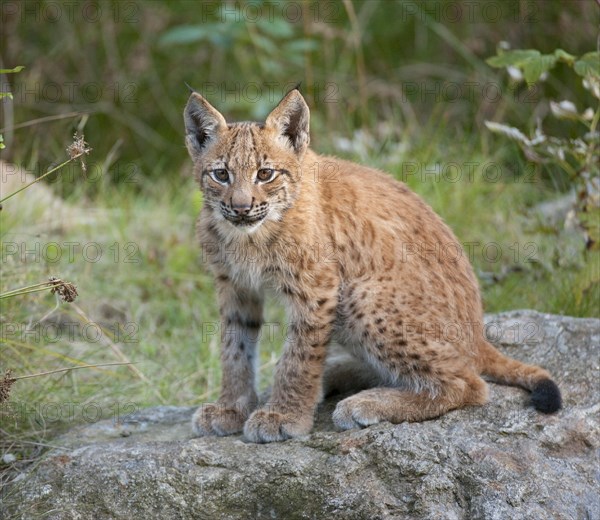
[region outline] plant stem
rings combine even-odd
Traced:
[[[10,379],[18,380],[36,377],[73,370],[87,368],[101,367],[105,366],[126,365],[131,365],[131,362],[112,362],[110,363],[106,363],[85,365],[79,366],[70,367],[49,371],[12,378]]]
[[[37,178],[28,184],[20,188],[14,192],[1,199],[0,200],[0,204],[22,191],[34,184],[63,167],[75,159],[77,159],[81,154],[73,157],[69,159]]]
[[[12,290],[5,293],[0,294],[0,299],[2,299],[23,294],[45,290],[47,289],[49,285],[52,285],[52,282],[44,282]]]

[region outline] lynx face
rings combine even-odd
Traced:
[[[204,198],[205,205],[210,209],[217,220],[243,233],[252,233],[268,220],[278,221],[297,198],[301,159],[308,145],[308,109],[301,96],[284,107],[276,107],[263,124],[246,122],[227,124],[223,116],[198,94],[192,94],[185,111],[186,135],[186,145],[195,164],[195,170]]]

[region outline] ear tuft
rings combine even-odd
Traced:
[[[227,124],[223,116],[199,94],[194,92],[190,96],[184,111],[184,117],[186,136],[186,145],[193,160],[195,160],[207,145],[211,141],[215,138],[219,132],[227,126]]]
[[[297,154],[302,155],[308,147],[310,139],[309,132],[309,126],[310,114],[309,109],[304,99],[297,88],[295,88],[288,92],[273,111],[269,115],[266,120],[265,126],[275,128],[286,144],[289,144]]]

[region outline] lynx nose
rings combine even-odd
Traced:
[[[232,211],[238,216],[247,216],[252,208],[252,202],[248,202],[250,203],[240,203],[232,204],[231,207]]]
[[[248,214],[252,206],[248,205],[243,205],[245,206],[236,206],[232,207],[233,210],[236,215],[240,216],[244,216]]]

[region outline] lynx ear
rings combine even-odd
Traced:
[[[309,109],[304,99],[296,87],[288,93],[268,116],[265,123],[267,127],[275,128],[282,138],[284,143],[291,146],[297,154],[302,155],[306,150],[309,144],[310,139],[309,132],[309,124],[310,114]]]
[[[190,95],[184,111],[184,117],[186,136],[186,145],[192,159],[195,160],[209,142],[214,139],[221,129],[226,128],[227,124],[223,116],[199,94],[195,92]]]

